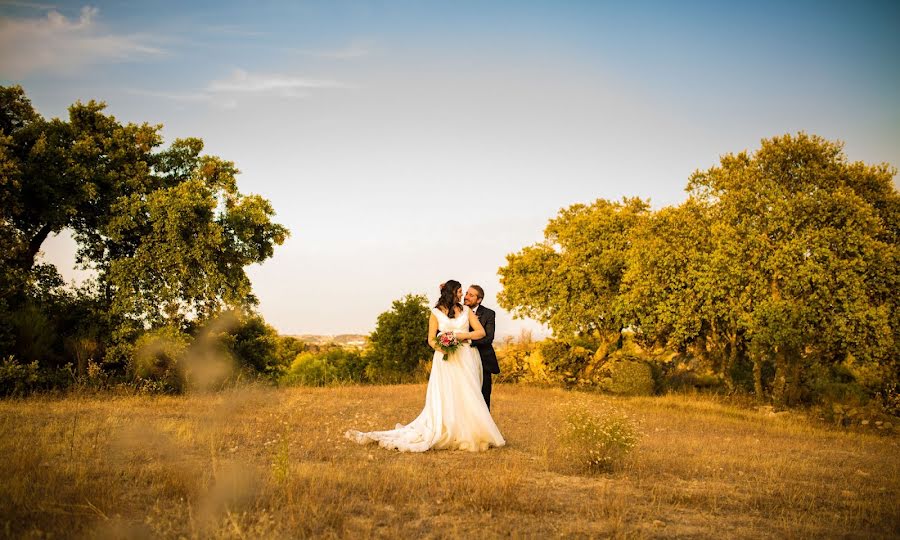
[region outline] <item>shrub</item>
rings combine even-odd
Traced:
[[[551,455],[555,466],[564,472],[586,472],[591,473],[610,472],[622,466],[626,457],[632,452],[639,442],[638,430],[624,413],[612,410],[600,412],[592,410],[583,404],[577,404],[567,409],[556,441],[557,445]]]
[[[334,349],[318,353],[308,352],[300,353],[280,381],[284,385],[326,386],[343,383],[356,383],[363,382],[366,378],[366,364],[359,352],[342,349]]]
[[[40,375],[37,361],[25,364],[19,362],[12,356],[8,356],[0,362],[0,396],[21,396],[29,394],[36,388],[40,381]]]
[[[894,383],[883,389],[880,397],[883,403],[884,409],[890,414],[894,416],[900,417],[900,384]]]
[[[522,381],[526,373],[529,353],[510,347],[501,349],[497,350],[498,362],[500,369],[500,374],[494,377],[495,382],[514,383]]]
[[[271,326],[258,314],[251,314],[236,318],[236,322],[230,324],[224,335],[218,337],[222,342],[223,347],[237,363],[238,367],[264,375],[274,380],[284,373],[291,359],[284,359],[281,354],[281,339],[276,330]]]
[[[538,345],[532,339],[530,332],[523,331],[517,340],[507,336],[499,346],[495,344],[501,374],[495,376],[495,382],[511,383],[522,382],[547,382],[546,371],[541,355],[537,352]]]
[[[829,408],[835,403],[854,407],[864,405],[868,402],[868,392],[856,379],[850,371],[840,364],[828,365],[821,363],[813,363],[807,368],[803,382],[803,387],[806,399],[811,402],[821,404]]]
[[[37,361],[26,363],[19,361],[13,356],[8,356],[0,362],[0,397],[7,396],[26,396],[38,391],[65,389],[71,385],[74,379],[71,363],[62,367],[53,368],[41,367]]]
[[[185,381],[179,365],[190,342],[190,338],[178,330],[170,327],[164,327],[143,334],[136,342],[131,360],[130,370],[139,388],[144,388],[149,392],[178,393],[183,391],[185,387]]]
[[[372,375],[387,379],[417,378],[424,363],[430,361],[433,355],[433,351],[427,342],[428,326],[430,311],[426,297],[419,295],[406,295],[402,299],[394,301],[391,309],[378,316],[375,330],[371,333],[368,339],[370,348],[367,354],[367,360]]]
[[[580,382],[583,372],[591,363],[594,352],[580,345],[574,345],[557,339],[548,339],[541,343],[538,349],[545,365],[553,378],[563,383],[567,387],[575,386]]]
[[[10,324],[15,337],[15,355],[28,363],[39,360],[47,366],[48,359],[56,360],[57,354],[54,348],[56,336],[56,330],[52,322],[47,315],[36,305],[29,303],[10,315]]]
[[[598,385],[601,390],[615,394],[626,395],[653,395],[655,386],[652,369],[646,362],[631,358],[611,358],[597,370]]]

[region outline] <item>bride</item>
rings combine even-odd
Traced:
[[[461,304],[462,288],[459,282],[452,279],[441,286],[441,296],[431,313],[427,338],[430,346],[435,349],[423,410],[417,418],[407,425],[397,424],[395,430],[364,432],[352,430],[345,432],[346,437],[361,444],[376,442],[386,448],[412,452],[422,452],[432,449],[454,449],[477,451],[503,446],[505,442],[490,414],[481,392],[483,373],[479,353],[467,340],[483,338],[485,332],[477,317],[468,307]],[[442,351],[435,339],[438,332],[452,332],[461,343],[457,349],[447,355]]]

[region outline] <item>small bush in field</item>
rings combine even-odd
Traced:
[[[335,384],[363,382],[366,378],[365,372],[366,364],[359,352],[350,350],[338,349],[334,349],[319,353],[307,352],[300,353],[280,380],[281,385],[327,386]]]
[[[0,396],[21,396],[30,393],[37,385],[40,379],[40,375],[37,361],[29,363],[24,363],[18,362],[12,355],[0,361]]]
[[[582,405],[572,407],[565,415],[557,439],[557,446],[554,458],[561,469],[582,472],[610,472],[621,466],[624,460],[638,444],[639,438],[638,430],[633,423],[624,413],[613,411],[595,412]]]
[[[590,363],[594,355],[593,351],[581,345],[553,339],[548,339],[541,343],[538,349],[545,365],[554,378],[568,387],[577,386],[585,369]]]
[[[609,360],[598,370],[599,386],[603,391],[623,395],[652,395],[654,391],[654,381],[651,367],[645,362],[627,358]]]
[[[183,360],[190,343],[190,338],[177,329],[169,327],[163,327],[146,333],[139,337],[135,344],[133,356],[131,360],[130,371],[134,374],[135,381],[143,393],[181,393],[185,387],[185,380],[181,368],[178,364]]]

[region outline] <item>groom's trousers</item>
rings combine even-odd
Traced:
[[[492,386],[492,373],[486,370],[483,370],[482,394],[487,405],[490,411],[490,401]]]

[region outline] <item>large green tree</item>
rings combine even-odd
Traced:
[[[814,363],[829,365],[857,363],[880,374],[875,377],[881,379],[896,371],[897,344],[897,314],[900,286],[898,274],[898,195],[891,182],[896,171],[884,164],[875,166],[847,162],[840,144],[802,133],[764,140],[758,152],[723,156],[719,166],[693,174],[689,184],[691,194],[714,208],[716,224],[712,231],[712,263],[709,274],[728,284],[715,298],[736,315],[757,369],[756,389],[761,390],[760,371],[763,362],[774,362],[773,397],[778,404],[796,401],[805,369]]]
[[[664,208],[652,214],[633,231],[632,243],[627,254],[627,267],[622,281],[621,298],[629,323],[640,330],[639,338],[652,344],[683,349],[694,343],[704,335],[707,316],[703,311],[708,307],[707,296],[697,288],[709,264],[709,241],[711,224],[708,209],[693,199],[680,206]]]
[[[104,112],[105,104],[93,101],[71,105],[68,120],[42,118],[34,109],[20,87],[0,87],[0,241],[10,254],[2,269],[3,300],[9,312],[29,303],[28,284],[35,281],[36,256],[49,234],[69,230],[78,243],[78,263],[97,272],[94,292],[100,303],[98,316],[105,318],[114,340],[130,339],[144,329],[162,326],[184,327],[189,321],[205,319],[228,308],[252,308],[256,303],[244,267],[271,258],[274,248],[285,240],[289,231],[273,221],[274,211],[267,199],[239,192],[236,181],[237,170],[232,162],[202,154],[203,144],[199,138],[179,139],[162,149],[161,125],[122,123]]]
[[[811,378],[849,373],[855,382],[872,389],[897,385],[900,353],[900,243],[900,198],[892,182],[897,171],[890,166],[848,162],[840,144],[802,133],[764,140],[758,152],[724,155],[717,166],[692,174],[688,185],[689,199],[681,205],[650,212],[641,200],[571,206],[549,222],[544,242],[507,256],[508,264],[498,270],[505,289],[498,295],[502,307],[549,324],[561,336],[595,330],[611,332],[630,325],[645,342],[689,352],[705,359],[727,384],[751,383],[758,396],[770,396],[777,404],[791,404],[812,388]]]
[[[576,204],[562,210],[545,228],[544,241],[507,256],[507,265],[498,269],[503,289],[498,296],[498,304],[517,315],[530,317],[548,325],[560,336],[597,333],[617,335],[625,323],[618,300],[621,282],[626,266],[626,254],[631,244],[633,231],[649,214],[649,203],[638,198],[627,198],[618,203],[600,199],[589,205]]]

